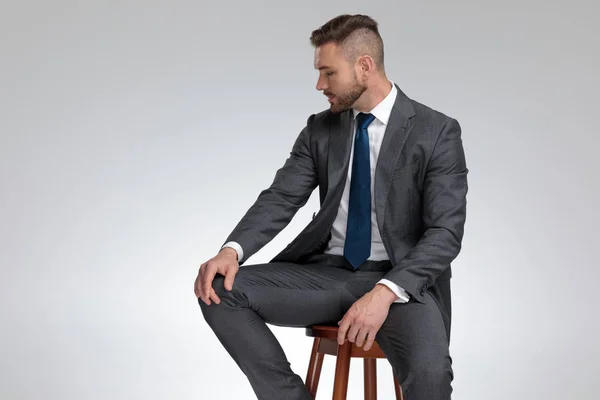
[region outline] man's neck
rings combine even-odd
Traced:
[[[387,78],[383,77],[365,91],[357,103],[356,103],[354,108],[358,111],[368,113],[374,108],[390,93],[392,89],[392,85]]]

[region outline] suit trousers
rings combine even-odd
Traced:
[[[281,345],[266,324],[289,327],[305,327],[315,324],[337,324],[354,302],[372,289],[391,267],[390,261],[367,261],[356,270],[341,255],[317,254],[305,260],[302,264],[281,262],[242,266],[237,274],[231,291],[224,289],[224,277],[218,274],[213,281],[213,287],[222,302],[209,305],[198,299],[205,320],[226,350],[246,376],[259,400],[311,400],[301,376],[293,372]],[[449,400],[452,390],[451,384],[453,377],[452,360],[449,354],[449,340],[440,311],[432,297],[427,295],[424,302],[392,303],[386,319],[376,336],[376,340],[385,354],[403,390],[404,398],[408,400]]]

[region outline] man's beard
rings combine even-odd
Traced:
[[[338,94],[334,94],[334,99],[332,99],[336,102],[331,104],[330,109],[332,113],[337,114],[350,109],[353,105],[367,89],[367,87],[361,84],[355,79],[351,86],[346,93]]]

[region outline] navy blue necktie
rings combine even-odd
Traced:
[[[371,114],[358,113],[357,118],[357,128],[355,140],[350,189],[347,227],[345,240],[344,255],[355,269],[370,257],[371,247],[371,183],[369,139],[367,128],[375,117]]]

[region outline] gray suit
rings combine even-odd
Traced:
[[[406,304],[394,303],[376,339],[388,357],[408,400],[450,398],[452,373],[448,351],[451,314],[450,282],[452,261],[460,251],[466,214],[467,170],[458,121],[410,99],[396,86],[398,93],[383,140],[375,173],[375,209],[381,237],[390,259],[386,262],[368,262],[356,272],[341,257],[322,255],[331,235],[330,230],[336,216],[349,166],[352,137],[350,130],[352,111],[334,114],[327,110],[311,116],[295,142],[289,157],[277,173],[271,186],[262,192],[226,240],[239,242],[245,253],[241,265],[285,228],[300,207],[304,206],[315,188],[319,188],[320,210],[302,232],[268,264],[241,267],[232,292],[224,291],[221,276],[213,284],[218,294],[225,297],[223,304],[207,306],[200,302],[206,320],[249,379],[259,398],[309,399],[300,386],[299,377],[290,371],[276,340],[261,326],[264,322],[287,326],[302,326],[336,320],[382,276],[405,289],[412,299]],[[264,348],[253,355],[247,351],[249,346],[271,347],[273,352],[261,362],[250,362],[251,357],[264,357]],[[236,321],[242,326],[231,330],[232,311],[245,308],[248,315]],[[240,334],[244,336],[245,348],[239,348]],[[325,306],[333,302],[336,306],[330,310]],[[253,331],[257,323],[262,327]]]

